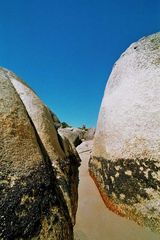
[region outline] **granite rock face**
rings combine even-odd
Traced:
[[[160,32],[139,40],[138,42],[134,43],[124,52],[116,63],[110,76],[107,84],[100,111],[94,142],[92,157],[89,164],[90,172],[96,183],[107,206],[116,213],[131,219],[142,225],[149,227],[154,231],[160,232],[160,102],[159,98],[160,94]]]
[[[92,127],[92,128],[87,129],[85,133],[84,134],[83,138],[85,138],[83,139],[88,141],[89,140],[93,140],[95,133],[95,128]]]
[[[60,137],[55,128],[52,114],[49,110],[29,87],[20,79],[14,74],[6,69],[0,68],[0,160],[0,239],[6,240],[13,239],[32,239],[73,240],[73,228],[77,206],[77,202],[78,196],[77,192],[78,182],[78,174],[79,158],[68,141]]]
[[[61,123],[59,119],[56,115],[56,114],[51,111],[50,111],[52,118],[52,119],[54,123],[55,128],[58,129],[60,126],[61,128]]]

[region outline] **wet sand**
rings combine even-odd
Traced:
[[[82,161],[80,169],[79,199],[79,205],[78,207],[76,224],[74,232],[75,232],[75,240],[160,240],[160,235],[152,232],[148,229],[140,227],[135,223],[119,216],[107,209],[101,197],[95,184],[92,179],[89,175],[88,170],[88,163],[92,146],[92,141],[87,141],[79,145],[77,149],[80,155]]]

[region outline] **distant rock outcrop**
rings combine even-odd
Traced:
[[[73,240],[73,228],[77,206],[77,198],[78,174],[79,158],[68,141],[61,138],[54,127],[54,120],[53,116],[48,109],[30,88],[24,82],[11,72],[0,67],[0,162],[0,239],[6,240],[13,239],[68,240]]]
[[[95,133],[95,128],[91,127],[92,128],[88,128],[85,132],[83,136],[83,139],[88,141],[89,140],[93,140]]]
[[[115,212],[121,215],[134,220],[139,224],[144,225],[155,231],[160,232],[160,98],[160,33],[148,36],[131,45],[115,64],[107,85],[101,107],[94,142],[92,158],[90,162],[90,172],[96,183],[108,207]]]
[[[73,147],[77,147],[78,145],[82,143],[83,134],[83,130],[82,130],[78,128],[71,127],[67,127],[65,128],[59,128],[58,131],[61,136],[64,136],[69,140]]]
[[[64,128],[60,127],[59,126],[58,131],[61,136],[65,136],[70,142],[73,147],[73,148],[78,146],[79,145],[84,141],[92,140],[94,137],[95,132],[95,128],[84,128],[86,129],[80,128],[70,127],[66,127]]]

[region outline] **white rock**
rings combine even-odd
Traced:
[[[111,204],[106,201],[108,206],[114,211],[147,226],[157,231],[160,231],[160,215],[157,216],[158,209],[156,204],[154,205],[160,197],[159,186],[160,188],[160,177],[158,173],[160,161],[160,69],[160,32],[139,40],[138,42],[133,44],[122,54],[120,58],[116,63],[110,76],[106,87],[99,115],[97,127],[94,141],[92,159],[90,162],[90,170],[93,176],[101,187],[102,194],[110,198]],[[116,181],[109,182],[105,176],[116,177]],[[149,210],[147,207],[151,200],[155,209]],[[118,200],[114,201],[112,197],[113,193],[116,194]],[[124,199],[120,196],[125,195]],[[147,189],[153,189],[148,192]],[[102,168],[99,169],[100,163]]]

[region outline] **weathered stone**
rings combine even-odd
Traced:
[[[63,140],[58,134],[54,126],[53,117],[48,109],[28,86],[20,79],[11,72],[0,67],[0,161],[0,239],[6,240],[13,239],[32,239],[73,240],[73,228],[77,206],[77,202],[78,172],[79,160],[78,156],[72,148],[68,141]]]
[[[50,111],[52,118],[52,119],[54,123],[55,128],[58,129],[60,126],[61,128],[61,123],[59,119],[56,114],[51,111]]]
[[[73,147],[77,147],[78,145],[82,143],[83,136],[84,132],[84,130],[77,128],[65,127],[67,128],[59,128],[58,131],[61,136],[64,136],[69,140]]]
[[[85,141],[86,140],[93,140],[95,133],[95,128],[90,128],[86,130],[83,137]]]
[[[160,93],[160,33],[148,36],[131,45],[116,63],[108,81],[101,107],[95,137],[92,158],[90,162],[90,172],[96,183],[108,207],[112,210],[121,215],[134,220],[138,223],[146,226],[155,231],[160,232],[160,143],[160,103],[159,99]]]

